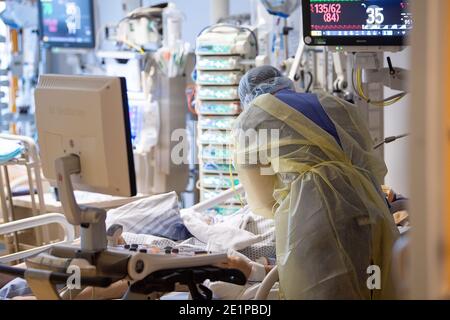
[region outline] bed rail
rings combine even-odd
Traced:
[[[58,243],[53,243],[16,253],[0,257],[0,263],[3,264],[9,263],[15,261],[24,259],[37,254],[46,250],[57,244],[68,243],[72,242],[75,237],[74,227],[68,222],[64,215],[56,213],[51,213],[15,221],[0,225],[0,235],[3,235],[37,227],[45,226],[51,224],[58,224],[63,228],[65,236],[64,240]]]
[[[234,196],[243,194],[245,190],[244,189],[242,185],[239,185],[234,188],[226,191],[208,200],[202,202],[189,208],[188,210],[192,210],[198,212],[202,212],[221,204],[227,200],[228,200]]]

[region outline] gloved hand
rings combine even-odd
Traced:
[[[243,272],[249,282],[261,282],[266,275],[265,265],[254,262],[240,253],[234,250],[228,250],[228,261],[218,266],[224,268],[230,268],[239,270]],[[233,284],[222,282],[212,282],[208,280],[203,283],[204,285],[213,291],[215,297],[224,300],[240,300],[250,287],[260,285],[258,284],[248,284],[245,286],[240,286]]]
[[[259,263],[253,261],[248,258],[244,255],[234,250],[229,249],[228,254],[228,261],[220,265],[218,267],[241,270],[249,282],[259,282],[263,280],[266,275],[266,270],[265,266]]]

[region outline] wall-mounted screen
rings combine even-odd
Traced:
[[[405,40],[411,32],[413,26],[413,22],[409,0],[303,0],[304,41],[307,45],[348,46],[365,46],[369,45],[384,46],[400,46],[405,44]]]
[[[49,47],[89,48],[95,47],[95,26],[94,19],[93,0],[39,0],[40,36],[42,43]]]

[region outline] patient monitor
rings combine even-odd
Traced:
[[[343,0],[324,1],[308,0],[302,2],[303,8],[304,40],[307,45],[344,46],[403,46],[413,27],[413,23],[409,0],[355,0],[351,1]]]

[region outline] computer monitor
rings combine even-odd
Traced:
[[[95,48],[95,32],[94,11],[93,0],[39,0],[39,14],[40,38],[45,47],[87,48]]]
[[[405,46],[406,40],[412,29],[413,23],[410,5],[410,0],[317,0],[302,0],[304,32],[304,40],[307,45],[334,46]]]
[[[57,182],[57,175],[55,171],[55,161],[59,158],[73,154],[79,158],[81,169],[79,173],[72,175],[72,182],[75,188],[79,190],[118,196],[130,197],[136,195],[136,182],[133,156],[126,84],[125,79],[117,77],[41,75],[35,93],[36,119],[43,174],[55,186]]]

